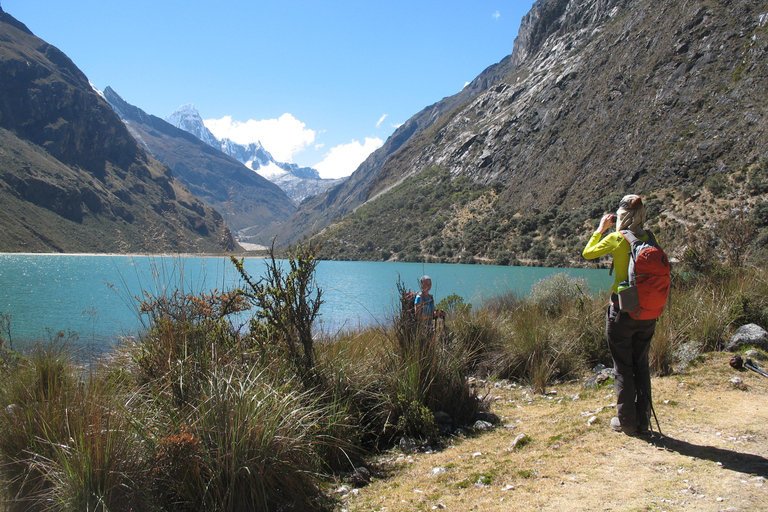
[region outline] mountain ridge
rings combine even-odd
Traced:
[[[0,136],[0,217],[2,221],[0,250],[12,252],[219,252],[239,250],[221,216],[195,198],[171,173],[169,169],[147,155],[137,144],[109,106],[92,88],[87,78],[64,53],[37,37],[22,23],[0,10]]]
[[[410,261],[525,263],[582,266],[580,251],[600,214],[614,210],[622,194],[633,192],[646,195],[652,224],[674,247],[678,257],[691,242],[690,226],[701,225],[700,237],[720,239],[734,208],[742,208],[747,216],[766,198],[765,176],[768,171],[765,94],[768,6],[763,2],[745,0],[724,5],[701,2],[670,2],[660,6],[645,0],[540,0],[525,19],[509,62],[511,71],[502,79],[438,119],[389,155],[359,196],[353,212],[322,232],[327,241],[324,257],[343,259],[404,259]]]
[[[300,206],[293,218],[281,227],[282,241],[288,243],[320,232],[334,221],[353,211],[365,202],[382,191],[374,192],[372,187],[383,165],[407,143],[457,107],[473,98],[506,76],[519,65],[524,58],[528,43],[536,21],[540,19],[540,12],[545,4],[546,0],[538,0],[524,18],[513,46],[513,52],[495,64],[489,66],[461,90],[455,94],[444,98],[426,107],[410,118],[391,135],[380,148],[372,153],[355,171],[346,181],[308,200]]]
[[[227,222],[243,242],[260,243],[260,233],[282,222],[292,214],[296,208],[282,189],[224,153],[206,143],[193,134],[174,126],[161,118],[151,115],[125,101],[110,86],[103,93],[108,102],[119,115],[137,141],[153,156],[170,167],[174,173],[200,199],[226,216]]]

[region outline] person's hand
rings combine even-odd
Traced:
[[[616,215],[608,213],[604,215],[601,219],[600,224],[598,230],[601,233],[603,233],[611,227],[615,225],[616,219]]]

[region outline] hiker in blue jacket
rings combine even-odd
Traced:
[[[612,418],[610,425],[613,430],[631,435],[648,432],[650,427],[651,387],[649,364],[649,351],[657,320],[638,320],[620,311],[617,291],[620,282],[627,281],[630,245],[619,231],[630,230],[639,240],[648,241],[652,236],[645,231],[646,211],[641,198],[636,195],[627,195],[621,201],[616,215],[607,214],[602,217],[597,231],[593,234],[583,252],[585,259],[592,259],[612,254],[615,276],[606,322],[606,334],[610,352],[613,358],[617,399],[617,417]],[[604,234],[615,224],[616,229],[603,238]]]
[[[429,293],[432,286],[432,282],[430,277],[426,275],[421,277],[419,281],[421,292],[416,295],[414,303],[417,318],[431,323],[433,319],[440,318],[445,318],[445,312],[441,310],[435,310],[434,296]]]

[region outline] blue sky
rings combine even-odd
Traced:
[[[192,103],[217,137],[228,136],[238,142],[260,141],[278,160],[316,167],[324,177],[347,175],[401,124],[423,108],[453,94],[489,66],[511,53],[522,17],[529,11],[534,0],[445,0],[441,1],[393,0],[386,2],[285,0],[263,1],[137,0],[116,2],[104,0],[0,0],[3,10],[27,25],[36,35],[65,52],[100,91],[111,85],[127,102],[163,119],[183,104]]]

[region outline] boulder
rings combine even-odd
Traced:
[[[768,332],[757,324],[748,324],[739,328],[731,338],[729,343],[726,348],[729,351],[737,351],[745,346],[753,346],[764,350],[768,350]]]
[[[584,387],[592,389],[597,387],[604,382],[609,380],[615,378],[614,368],[604,368],[606,367],[599,368],[604,365],[600,365],[594,369],[595,374],[585,382]]]
[[[450,434],[453,430],[453,422],[451,416],[447,413],[443,411],[439,411],[434,413],[435,426],[436,426],[440,435],[446,435]]]
[[[747,351],[743,353],[745,357],[750,358],[754,360],[764,361],[767,359],[766,356],[756,350],[752,349]]]
[[[490,423],[493,425],[499,424],[501,420],[498,415],[495,414],[488,411],[481,411],[477,413],[476,419],[482,421]]]
[[[363,487],[369,484],[371,480],[371,474],[369,469],[365,467],[361,466],[354,469],[349,478],[349,482],[356,487]]]
[[[493,425],[489,422],[481,420],[477,420],[472,427],[476,430],[482,432],[489,431],[493,429]]]

